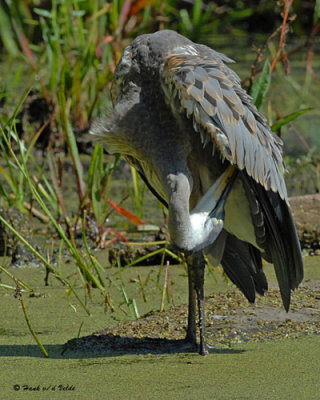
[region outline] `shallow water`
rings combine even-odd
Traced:
[[[180,353],[164,355],[114,355],[84,354],[68,352],[61,354],[63,344],[68,340],[77,336],[82,323],[80,337],[117,322],[112,314],[103,312],[103,300],[95,288],[92,300],[87,302],[92,316],[87,316],[72,296],[70,304],[62,297],[65,292],[61,285],[51,277],[49,287],[44,286],[42,270],[26,268],[15,270],[8,268],[16,276],[29,282],[41,296],[31,298],[24,294],[27,311],[33,327],[49,354],[49,358],[45,359],[29,332],[18,300],[14,299],[12,294],[0,290],[0,357],[1,399],[24,398],[49,398],[110,399],[222,399],[318,399],[320,387],[319,378],[320,336],[315,335],[292,339],[274,340],[270,342],[239,344],[226,349],[214,350],[206,357],[190,353]],[[152,283],[147,288],[148,303],[144,303],[138,287],[132,278],[140,274],[143,278],[152,270],[156,277],[157,267],[134,267],[124,271],[122,276],[129,296],[135,297],[141,314],[160,307],[161,293]],[[187,279],[181,266],[170,267],[173,296],[175,305],[186,302]],[[306,279],[320,279],[320,257],[305,257]],[[227,289],[228,285],[217,272],[218,284],[206,273],[206,294]],[[118,291],[110,287],[110,292],[116,304],[121,298]],[[275,281],[271,267],[267,265],[266,270],[270,282]],[[72,265],[63,266],[65,274],[72,271]],[[114,269],[107,268],[107,275],[114,273]],[[8,282],[6,278],[1,274],[2,283]],[[163,274],[160,280],[163,284]]]

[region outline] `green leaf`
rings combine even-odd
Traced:
[[[47,18],[52,18],[52,13],[50,11],[43,9],[37,8],[33,8],[33,11],[40,16]]]
[[[270,64],[268,60],[266,60],[262,72],[258,78],[254,82],[251,89],[250,94],[251,95],[253,99],[253,103],[258,108],[256,109],[260,110],[263,104],[266,95],[269,89],[271,78]]]
[[[287,125],[287,124],[301,115],[312,110],[314,108],[310,107],[292,113],[282,118],[276,122],[272,125],[271,130],[274,132],[278,131],[282,126]]]
[[[93,174],[92,189],[91,195],[92,197],[92,206],[93,212],[96,218],[97,222],[99,226],[102,226],[104,221],[103,204],[104,200],[103,196],[101,192],[101,165],[102,161],[101,152],[99,151],[95,160],[95,173]]]
[[[242,10],[235,10],[231,8],[229,8],[228,13],[234,20],[247,18],[253,15],[254,11],[253,8],[246,8]]]
[[[191,33],[193,29],[192,20],[191,22],[190,17],[187,11],[188,10],[182,9],[179,14],[180,14],[180,28],[182,32],[186,35]]]
[[[201,20],[203,1],[201,0],[195,0],[194,2],[192,14],[192,21],[193,25],[198,26]]]
[[[83,17],[86,13],[86,11],[84,10],[75,10],[71,12],[72,17]]]
[[[7,15],[1,5],[0,10],[0,39],[1,39],[4,46],[9,54],[14,57],[17,57],[19,53],[19,50],[15,40],[15,38],[11,28],[9,15]]]
[[[100,145],[98,144],[96,144],[94,150],[92,154],[88,171],[88,176],[87,180],[88,182],[88,189],[91,190],[92,190],[93,182],[94,177],[96,168],[96,162],[98,155],[100,152]]]

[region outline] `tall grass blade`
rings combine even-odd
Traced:
[[[59,105],[62,123],[62,124],[67,141],[69,149],[72,159],[76,176],[78,190],[80,201],[82,201],[85,195],[85,185],[83,177],[83,170],[79,155],[79,153],[74,133],[70,124],[67,117],[66,109],[65,86],[65,81],[63,80],[61,84],[58,96],[59,96]],[[65,77],[65,66],[63,71],[62,76]]]
[[[259,111],[262,108],[264,100],[269,89],[271,81],[271,75],[270,64],[268,60],[266,60],[261,74],[260,75],[253,83],[250,93],[253,99],[252,100],[253,102]]]
[[[21,290],[18,284],[16,286],[16,291],[15,296],[20,302],[23,312],[26,322],[30,332],[41,350],[45,357],[48,357],[48,353],[44,347],[41,343],[33,328],[32,327],[30,320],[27,313],[24,301]]]
[[[0,8],[0,36],[3,44],[5,48],[9,55],[13,57],[17,57],[19,54],[19,50],[15,40],[8,15],[6,14],[4,9],[2,5]]]

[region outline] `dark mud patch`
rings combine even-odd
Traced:
[[[259,297],[254,305],[250,305],[239,291],[235,289],[225,293],[218,293],[206,298],[206,338],[213,351],[225,351],[232,348],[235,344],[252,341],[258,342],[279,339],[296,338],[307,335],[320,334],[320,280],[305,281],[302,287],[293,293],[290,312],[286,313],[283,309],[278,289],[272,287],[265,297]],[[194,350],[184,340],[187,318],[187,305],[182,305],[163,312],[152,312],[137,320],[121,323],[115,326],[96,332],[89,336],[70,340],[64,346],[63,352],[69,354],[73,352],[86,352],[103,355],[116,353],[123,354],[188,352]]]

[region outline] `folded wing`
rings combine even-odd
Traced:
[[[284,200],[287,196],[285,184],[282,175],[284,168],[281,153],[281,140],[271,132],[265,119],[250,102],[250,98],[241,87],[239,77],[222,62],[232,60],[206,47],[205,56],[202,50],[202,46],[193,44],[179,47],[168,53],[161,67],[161,78],[162,86],[167,102],[175,113],[179,112],[192,119],[194,128],[199,134],[204,145],[211,141],[218,147],[222,156],[241,170],[245,169],[249,176],[262,185],[267,190],[277,191]]]

